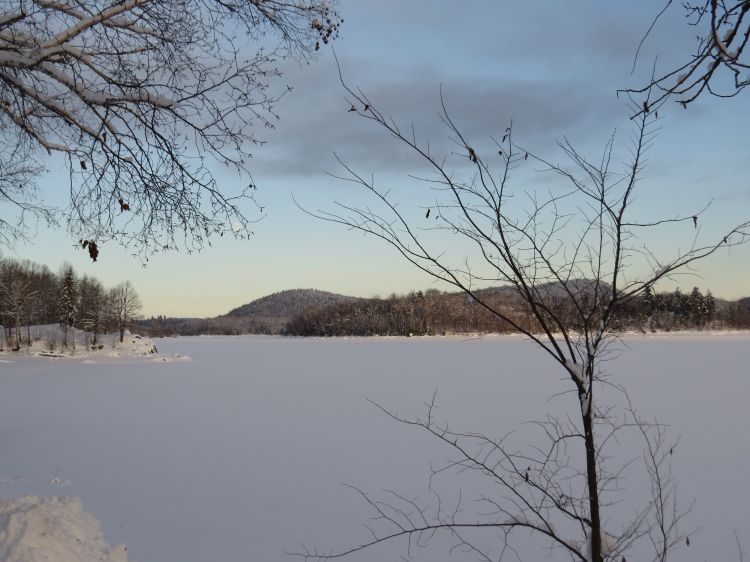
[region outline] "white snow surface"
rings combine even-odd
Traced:
[[[98,520],[92,515],[83,510],[80,499],[73,497],[47,497],[25,496],[21,498],[0,500],[0,562],[127,562],[126,548],[123,544],[112,548],[103,538]]]
[[[108,542],[128,544],[128,556],[146,562],[177,560],[181,562],[289,561],[288,551],[301,551],[300,542],[327,552],[367,541],[372,512],[344,482],[374,493],[387,488],[434,504],[428,485],[429,468],[454,458],[453,453],[424,433],[394,422],[366,401],[370,399],[405,417],[419,417],[437,388],[436,416],[456,430],[502,435],[512,430],[523,445],[529,420],[542,419],[548,413],[575,413],[580,406],[570,392],[570,376],[531,343],[517,336],[419,338],[307,339],[252,336],[156,339],[159,354],[132,358],[89,355],[47,360],[20,354],[3,354],[0,366],[0,497],[69,495],[80,497],[87,510],[97,515]],[[736,560],[735,530],[746,551],[750,546],[749,490],[745,468],[750,465],[750,437],[744,415],[750,383],[746,365],[750,334],[681,334],[677,336],[626,336],[606,365],[607,376],[628,388],[640,416],[669,424],[671,437],[682,437],[671,458],[681,506],[696,502],[680,529],[691,532],[691,546],[680,545],[673,560]],[[648,499],[648,483],[637,461],[624,483],[623,502],[607,509],[608,530]],[[405,540],[347,558],[355,562],[397,559],[408,554]],[[415,560],[447,560],[447,543],[438,536],[432,548],[411,550]],[[530,547],[524,534],[515,545],[524,561],[548,557],[547,543]],[[622,462],[641,458],[642,444],[623,440]],[[497,490],[473,489],[473,480],[461,485],[465,510],[478,492],[491,494]],[[650,559],[648,552],[632,551],[627,559]],[[461,481],[443,480],[444,489],[457,490]],[[606,386],[597,399],[617,398]],[[488,545],[497,546],[497,537],[490,533]],[[557,550],[552,559],[565,557]]]

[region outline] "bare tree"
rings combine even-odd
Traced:
[[[566,140],[558,143],[569,164],[557,163],[526,150],[514,141],[512,127],[482,147],[465,136],[442,102],[441,117],[455,149],[437,155],[429,142],[419,140],[413,128],[405,130],[385,114],[365,94],[344,84],[357,115],[382,128],[431,171],[413,178],[429,188],[421,208],[413,210],[397,204],[391,191],[341,161],[345,174],[339,177],[368,191],[373,205],[362,208],[336,202],[338,211],[315,211],[312,215],[379,238],[421,271],[464,292],[469,298],[538,345],[565,376],[576,405],[567,414],[535,422],[547,444],[518,446],[479,433],[456,432],[434,418],[434,401],[430,402],[425,416],[411,420],[383,410],[396,420],[427,431],[457,455],[432,476],[450,471],[483,475],[496,490],[475,499],[489,509],[473,514],[464,510],[465,502],[448,508],[441,498],[432,510],[402,494],[377,499],[361,491],[377,518],[369,541],[333,554],[310,549],[300,554],[309,560],[335,558],[402,537],[410,546],[427,542],[437,533],[447,533],[459,548],[483,560],[502,559],[513,551],[511,539],[521,531],[530,532],[576,561],[618,560],[642,540],[654,544],[654,560],[663,561],[681,535],[677,525],[683,512],[678,509],[668,467],[669,449],[662,427],[636,416],[622,387],[604,375],[603,363],[614,350],[613,320],[619,311],[661,280],[669,278],[719,250],[746,242],[750,237],[750,223],[739,224],[714,240],[702,242],[697,224],[706,209],[692,211],[682,216],[636,218],[632,204],[643,175],[644,155],[652,139],[653,113],[640,112],[634,122],[629,164],[619,170],[615,165],[614,137],[609,139],[600,158],[589,160]],[[622,498],[622,465],[607,462],[621,434],[629,429],[643,435],[646,446],[645,463],[654,483],[641,509],[618,526],[611,505]],[[500,283],[514,290],[523,302],[528,322],[493,302],[480,288]],[[688,243],[667,256],[656,256],[648,247],[649,239],[669,234]],[[545,192],[514,186],[512,178],[528,179],[536,174],[550,175],[554,186]],[[623,391],[624,407],[615,410],[597,399],[605,386]],[[445,235],[461,241],[465,257],[453,262],[445,245]],[[488,530],[499,549],[493,553],[476,535]]]
[[[18,212],[13,218],[0,220],[0,242],[7,243],[26,234],[26,216],[51,221],[53,211],[38,201],[32,182],[43,162],[39,151],[64,155],[69,172],[70,204],[65,217],[74,237],[97,242],[112,239],[134,247],[145,257],[154,252],[186,246],[190,250],[202,247],[212,235],[228,233],[241,237],[250,235],[248,217],[255,187],[251,180],[235,194],[218,184],[207,166],[212,162],[246,175],[252,148],[263,143],[252,126],[274,127],[274,104],[282,94],[271,88],[271,81],[279,76],[278,59],[291,56],[304,58],[337,35],[340,19],[328,0],[244,0],[233,2],[214,0],[183,0],[171,3],[148,0],[60,0],[5,0],[0,3],[0,170],[0,200],[14,204]],[[257,48],[269,35],[280,43],[274,49]]]
[[[649,84],[642,87],[622,90],[631,94],[648,94],[651,99],[638,105],[638,112],[648,112],[650,108],[658,106],[669,97],[675,97],[677,102],[685,107],[706,92],[717,97],[734,97],[750,84],[750,61],[745,50],[750,39],[750,0],[705,0],[697,2],[688,2],[681,4],[686,11],[687,23],[695,28],[697,44],[693,53],[680,65],[665,71],[656,71]],[[668,0],[655,18],[641,42],[641,47],[651,33],[655,33],[659,19],[673,5],[673,0]],[[640,50],[640,45],[636,55],[636,64]]]
[[[108,294],[107,313],[119,333],[120,342],[122,343],[124,338],[124,332],[130,322],[139,317],[142,306],[140,299],[136,291],[130,282],[126,281],[111,289]]]
[[[6,325],[6,339],[8,347],[13,350],[20,350],[22,343],[21,327],[23,322],[27,322],[32,315],[34,304],[38,296],[31,277],[28,273],[29,268],[28,264],[21,264],[16,262],[0,263],[0,321]]]
[[[97,279],[84,275],[79,285],[79,301],[78,305],[79,315],[79,325],[84,330],[92,332],[92,345],[97,345],[97,337],[101,327],[104,315],[104,309],[106,294],[102,285]]]

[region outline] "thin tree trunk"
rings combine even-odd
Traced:
[[[603,562],[601,538],[600,504],[598,493],[598,481],[594,432],[593,396],[592,377],[589,377],[588,396],[582,399],[587,401],[588,405],[583,413],[583,419],[585,443],[587,480],[589,496],[591,527],[591,562]]]

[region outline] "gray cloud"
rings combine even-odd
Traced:
[[[278,107],[283,117],[276,131],[269,135],[270,146],[259,152],[255,160],[258,173],[286,176],[317,174],[336,166],[332,153],[336,152],[345,160],[367,170],[401,171],[413,168],[415,159],[406,149],[374,124],[347,111],[349,107],[344,89],[340,86],[332,64],[328,63],[325,69],[316,68],[296,76],[295,91]],[[575,80],[558,81],[505,79],[501,76],[491,81],[481,77],[447,78],[441,86],[449,113],[465,135],[479,146],[493,136],[501,137],[507,125],[513,120],[516,140],[527,146],[551,141],[564,135],[585,136],[589,130],[606,131],[612,128],[611,115],[624,112],[624,105],[613,95],[601,95],[600,89],[584,88]],[[431,142],[437,153],[451,149],[447,129],[437,115],[440,104],[441,77],[435,68],[415,68],[391,72],[386,68],[344,61],[343,66],[347,81],[361,88],[381,112],[392,116],[403,130],[410,131],[413,123],[418,139]]]
[[[616,99],[616,89],[637,83],[639,76],[629,76],[636,47],[655,14],[649,10],[585,0],[580,3],[504,4],[494,2],[470,2],[457,9],[454,1],[402,2],[387,0],[374,4],[342,4],[345,17],[342,40],[336,44],[347,83],[362,89],[383,114],[390,115],[407,131],[413,123],[419,139],[429,140],[436,151],[451,150],[447,131],[438,118],[441,83],[450,114],[470,140],[480,146],[492,136],[500,137],[512,118],[516,141],[535,150],[547,150],[565,134],[585,149],[588,143],[596,152],[614,127],[628,121],[625,101]],[[270,177],[299,179],[339,169],[332,152],[366,173],[399,172],[420,170],[413,155],[372,123],[347,112],[348,106],[331,53],[325,52],[308,68],[287,66],[285,79],[296,89],[277,106],[282,118],[275,129],[264,136],[270,143],[255,154],[254,171],[257,178]],[[668,57],[686,33],[681,11],[674,10],[646,43],[642,61],[646,61],[657,52]]]

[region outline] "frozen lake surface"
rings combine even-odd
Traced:
[[[140,360],[54,360],[4,356],[0,369],[0,496],[12,497],[24,494],[80,496],[85,509],[100,518],[108,543],[127,543],[129,559],[142,562],[289,561],[284,551],[298,551],[301,543],[326,549],[350,546],[368,538],[364,524],[372,514],[345,482],[373,492],[387,488],[430,499],[426,486],[429,466],[452,458],[451,453],[418,431],[393,422],[367,402],[368,398],[406,416],[419,416],[437,388],[438,414],[456,429],[500,435],[547,411],[575,407],[575,397],[549,398],[567,388],[551,361],[519,337],[458,338],[294,339],[263,337],[205,337],[156,340],[160,352],[187,354],[193,361],[158,363]],[[734,531],[750,553],[750,433],[748,424],[750,335],[681,336],[626,338],[619,357],[606,365],[614,379],[627,387],[640,414],[670,425],[671,436],[682,436],[673,463],[681,503],[696,502],[682,529],[700,529],[673,560],[739,560]],[[356,561],[394,559],[405,554],[404,542],[349,558]],[[446,550],[411,551],[417,560],[448,560]],[[451,559],[476,559],[456,552]],[[559,550],[550,559],[566,559]],[[626,454],[638,458],[639,449]]]

